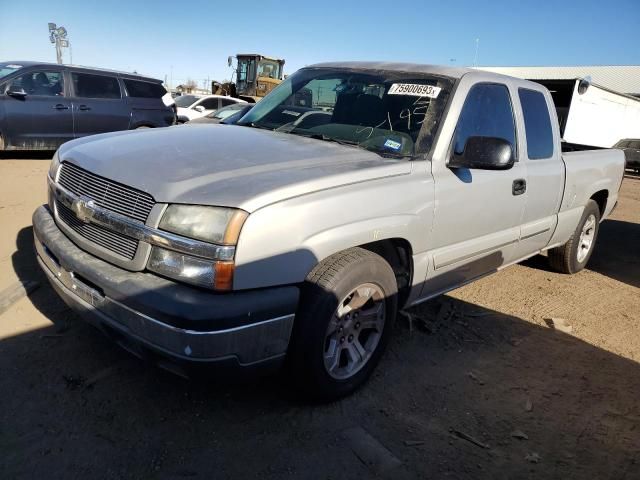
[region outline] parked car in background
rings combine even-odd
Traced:
[[[212,124],[223,123],[227,124],[232,123],[236,123],[232,120],[238,120],[252,108],[255,104],[243,103],[236,103],[222,108],[202,117],[188,121],[189,124],[203,124],[207,123]]]
[[[175,110],[164,103],[162,97],[167,93],[160,80],[135,74],[83,67],[35,62],[0,62],[0,149],[55,149],[68,140],[94,134],[145,127],[162,127],[172,125],[175,121]]]
[[[175,98],[179,122],[184,122],[205,116],[223,107],[238,103],[248,103],[243,100],[232,97],[220,95],[215,95],[201,96],[188,94]]]
[[[612,148],[620,149],[624,151],[626,163],[626,168],[631,169],[640,174],[640,139],[623,139],[616,143]]]
[[[554,270],[572,274],[584,269],[594,249],[601,221],[613,211],[623,177],[624,157],[621,151],[603,149],[563,153],[552,94],[540,84],[476,70],[426,65],[346,62],[303,67],[257,104],[233,128],[194,126],[80,139],[61,147],[53,159],[48,177],[49,204],[38,208],[33,218],[35,244],[39,262],[54,287],[67,303],[125,347],[175,372],[186,373],[189,365],[212,365],[250,368],[281,365],[286,357],[297,387],[318,398],[334,399],[354,391],[372,373],[387,343],[398,308],[414,305],[545,251]],[[301,107],[299,91],[309,92]]]

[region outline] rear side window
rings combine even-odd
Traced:
[[[553,137],[549,111],[544,95],[540,92],[527,89],[519,89],[519,96],[523,111],[528,157],[530,159],[541,159],[550,158],[553,154]]]
[[[72,79],[76,97],[103,99],[117,99],[121,98],[120,86],[117,78],[108,76],[79,73],[73,72]]]
[[[143,98],[160,98],[167,93],[165,89],[161,84],[127,79],[123,80],[128,94],[130,97]]]
[[[216,97],[212,99],[206,99],[200,102],[198,105],[204,107],[205,110],[217,110],[219,107],[219,101]]]
[[[496,137],[508,141],[511,145],[515,156],[517,151],[515,126],[511,101],[507,86],[500,84],[478,84],[473,86],[466,98],[456,129],[454,140],[454,152],[459,155],[463,153],[468,138],[474,136]]]
[[[221,106],[223,107],[235,104],[236,102],[235,102],[231,100],[224,99],[220,99]]]

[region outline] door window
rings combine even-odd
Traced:
[[[18,89],[22,88],[28,95],[47,96],[64,96],[63,74],[59,72],[35,71],[23,75],[13,80],[10,86],[11,89]]]
[[[220,102],[221,102],[221,106],[223,107],[237,103],[231,100],[223,99],[221,99]]]
[[[201,101],[197,106],[202,106],[206,110],[217,110],[218,108],[219,102],[217,98],[212,98],[214,99],[206,99]]]
[[[454,154],[461,155],[464,151],[467,139],[472,136],[498,137],[507,141],[511,144],[515,156],[517,157],[516,136],[512,105],[507,87],[501,84],[476,84],[470,91],[465,101],[456,129],[454,140]]]
[[[117,78],[108,76],[79,73],[73,72],[72,79],[76,97],[102,99],[117,99],[121,98],[120,86]]]
[[[527,145],[528,159],[543,159],[550,158],[553,154],[553,136],[548,107],[544,96],[541,92],[522,88],[518,92],[523,112]]]

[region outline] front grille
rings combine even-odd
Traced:
[[[144,223],[155,203],[154,199],[148,194],[94,174],[72,164],[66,162],[61,165],[58,177],[59,184],[74,194],[92,199],[96,205],[105,209]],[[138,246],[137,240],[110,230],[99,225],[83,222],[78,219],[73,211],[60,202],[56,201],[56,207],[59,219],[78,235],[130,261],[134,259]]]
[[[74,194],[85,196],[93,200],[96,205],[106,209],[139,221],[145,222],[155,202],[152,196],[146,193],[104,178],[94,174],[72,164],[64,162],[61,166],[58,179],[59,184]]]
[[[74,212],[60,202],[56,200],[56,207],[59,219],[80,236],[128,260],[132,260],[136,253],[138,245],[138,241],[134,239],[112,231],[95,224],[88,224],[81,221],[77,218]]]

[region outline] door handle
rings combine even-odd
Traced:
[[[526,180],[524,179],[517,179],[513,181],[512,188],[512,194],[515,196],[524,194],[526,191]]]
[[[91,107],[90,107],[86,105],[80,105],[78,109],[81,111],[86,111],[91,110]]]
[[[51,108],[58,110],[68,110],[69,108],[70,107],[62,104],[57,104]]]

